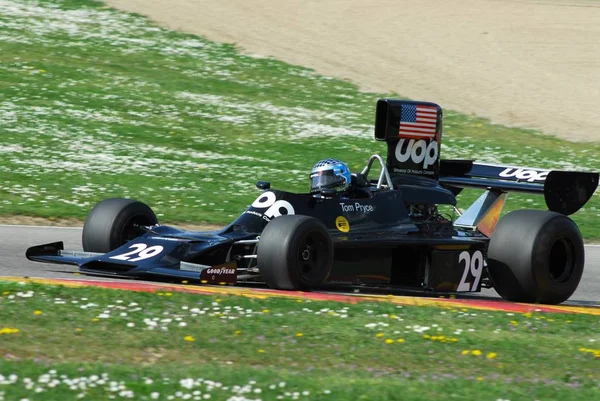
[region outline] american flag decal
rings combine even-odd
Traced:
[[[410,105],[402,104],[399,128],[399,136],[403,138],[426,139],[433,139],[435,135],[438,111],[436,107],[424,105]]]

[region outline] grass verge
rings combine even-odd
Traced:
[[[328,156],[346,160],[353,170],[360,170],[371,153],[385,153],[385,145],[372,140],[375,100],[385,94],[359,92],[355,85],[272,59],[241,54],[234,45],[213,43],[200,37],[160,28],[139,15],[122,13],[88,0],[0,0],[0,194],[0,214],[83,219],[93,204],[106,197],[134,197],[154,207],[161,221],[223,224],[232,220],[258,195],[253,184],[258,179],[271,181],[276,188],[297,191],[307,190],[309,169],[316,161]],[[500,126],[489,121],[446,110],[442,158],[473,158],[481,161],[561,169],[600,170],[600,143],[570,143],[529,130]],[[600,214],[600,199],[597,195],[575,218],[587,239],[600,239],[600,226],[595,222]],[[543,198],[513,195],[506,208],[544,208]],[[474,200],[478,193],[466,191],[460,198],[463,206]]]
[[[550,399],[570,400],[595,399],[600,392],[599,361],[600,323],[597,316],[560,314],[518,314],[450,308],[411,307],[380,303],[349,304],[273,298],[260,299],[232,296],[202,296],[180,293],[141,293],[91,288],[68,289],[63,287],[0,282],[0,398],[45,400],[86,398],[97,399],[125,398],[146,399],[207,399],[224,400],[265,399],[374,400],[389,399],[420,400],[440,397],[466,399]]]

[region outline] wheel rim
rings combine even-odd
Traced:
[[[142,215],[138,215],[129,218],[123,226],[119,236],[119,246],[133,240],[143,234],[144,231],[139,226],[149,226],[154,224],[152,220],[148,217]]]
[[[570,280],[575,270],[575,255],[573,243],[568,238],[562,238],[555,241],[550,250],[549,272],[553,281],[559,284],[564,284]]]
[[[310,283],[321,284],[328,274],[329,266],[329,250],[327,244],[327,239],[322,233],[316,232],[308,232],[302,239],[299,245],[297,258],[298,264],[298,271],[303,281]]]

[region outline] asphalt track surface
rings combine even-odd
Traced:
[[[47,264],[32,262],[25,258],[25,251],[30,246],[59,241],[63,241],[67,250],[81,250],[81,228],[77,228],[0,225],[0,276],[72,279],[85,279],[84,275],[74,275],[78,271],[76,267],[67,265]],[[586,245],[586,264],[583,277],[577,290],[566,304],[571,305],[579,305],[600,306],[600,245]],[[473,298],[497,298],[498,296],[494,290],[485,290]],[[102,278],[102,280],[113,281],[120,281],[120,279]],[[90,279],[98,280],[98,277],[90,277]]]

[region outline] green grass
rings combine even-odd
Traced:
[[[152,205],[162,222],[228,223],[256,198],[255,180],[270,180],[276,188],[297,191],[307,190],[309,168],[321,158],[336,157],[347,161],[353,170],[360,170],[371,153],[385,153],[385,145],[372,140],[375,101],[380,97],[397,95],[360,92],[354,84],[317,75],[312,70],[271,59],[242,55],[234,45],[212,43],[200,37],[159,28],[141,16],[117,12],[97,2],[76,0],[62,1],[0,0],[0,215],[83,218],[96,202],[107,197],[133,197]],[[600,170],[600,143],[570,143],[530,130],[504,127],[482,119],[445,110],[442,158],[472,158],[482,161],[559,169]],[[600,201],[597,195],[574,217],[587,239],[600,239]],[[506,209],[545,207],[542,197],[512,195]],[[470,191],[461,196],[462,207],[468,205],[479,194]]]
[[[382,302],[350,304],[274,298],[258,299],[234,296],[203,296],[179,293],[141,293],[92,288],[70,289],[62,287],[0,282],[0,345],[0,394],[4,392],[6,401],[24,398],[39,400],[74,399],[83,392],[91,399],[109,399],[111,381],[120,382],[139,399],[149,399],[151,392],[159,392],[163,400],[179,391],[191,394],[195,389],[210,394],[213,400],[224,400],[234,395],[233,387],[248,385],[263,392],[245,394],[250,399],[274,400],[288,392],[300,392],[299,399],[339,400],[380,399],[423,400],[441,396],[460,399],[495,399],[593,400],[600,394],[600,378],[597,365],[600,360],[600,323],[597,316],[562,314],[517,314],[463,309],[401,306]],[[90,383],[91,376],[109,375],[104,384],[71,389],[68,380]],[[226,389],[199,383],[186,389],[180,380],[200,378],[222,383]],[[58,379],[55,387],[49,388],[44,374]],[[14,383],[7,383],[11,374],[18,375]],[[33,396],[36,386],[44,390]]]

